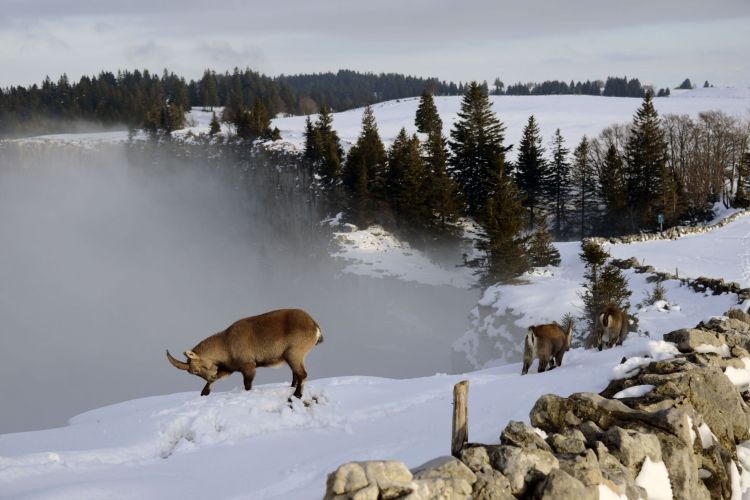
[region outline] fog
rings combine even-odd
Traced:
[[[341,274],[340,265],[326,256],[327,239],[313,237],[322,213],[303,190],[262,182],[266,178],[293,185],[296,174],[284,178],[273,164],[260,166],[276,174],[259,179],[245,162],[229,162],[223,167],[194,158],[194,153],[174,153],[158,148],[133,155],[126,145],[113,145],[94,150],[48,145],[0,142],[0,390],[3,400],[0,415],[0,434],[64,425],[68,418],[86,410],[129,399],[181,391],[194,391],[197,398],[204,381],[172,367],[165,358],[165,349],[178,354],[240,318],[283,307],[302,307],[320,323],[326,341],[311,352],[306,363],[310,379],[355,374],[394,377],[412,377],[452,371],[450,345],[467,327],[467,313],[476,300],[477,292]],[[258,369],[256,384],[291,381],[291,373],[285,365],[278,369]],[[242,386],[240,374],[215,383],[214,392]]]

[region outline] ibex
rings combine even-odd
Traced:
[[[572,332],[573,324],[571,320],[566,333],[557,323],[531,326],[528,329],[524,344],[524,359],[522,371],[522,375],[526,375],[535,357],[539,359],[538,372],[544,372],[547,368],[549,364],[556,363],[550,369],[561,365],[564,353],[570,348],[572,340]]]
[[[607,336],[607,347],[610,348],[616,344],[621,346],[628,332],[629,325],[627,315],[617,306],[610,304],[604,308],[597,318],[597,330],[596,328],[598,350],[601,351],[603,347],[603,337]]]
[[[304,365],[305,358],[314,346],[324,341],[320,328],[308,313],[299,309],[282,309],[238,320],[223,331],[207,338],[185,353],[188,362],[177,360],[167,351],[167,357],[172,366],[203,378],[207,382],[201,393],[202,397],[208,395],[214,382],[237,371],[243,373],[245,390],[251,390],[257,367],[278,366],[284,362],[288,364],[293,374],[292,387],[295,387],[294,397],[301,398],[304,385],[307,375]]]

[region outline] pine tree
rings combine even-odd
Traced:
[[[315,169],[323,182],[330,185],[337,181],[341,176],[341,160],[343,152],[338,135],[332,127],[333,118],[329,108],[323,106],[320,111],[318,119],[315,125],[314,141],[311,149],[315,151],[316,155],[315,161]]]
[[[426,195],[425,203],[428,211],[432,216],[430,225],[442,231],[448,230],[449,224],[453,223],[462,214],[461,205],[458,195],[458,188],[455,182],[447,173],[447,162],[448,158],[447,143],[440,127],[429,133],[426,141],[423,145],[423,157],[426,173],[424,188]]]
[[[538,125],[532,114],[522,132],[522,138],[518,150],[515,172],[516,183],[525,199],[523,204],[527,207],[529,214],[529,226],[533,227],[535,223],[535,213],[544,203],[544,196],[550,184],[550,180],[547,163],[544,157],[544,149],[542,145],[542,140]]]
[[[272,132],[270,128],[271,122],[271,118],[266,106],[260,98],[256,98],[250,111],[250,116],[251,120],[250,131],[252,136],[255,137],[271,138]]]
[[[219,100],[217,91],[215,75],[208,68],[204,73],[200,83],[200,88],[202,105],[204,110],[209,109],[213,112],[213,107],[219,105]]]
[[[536,229],[530,240],[528,254],[529,252],[531,266],[535,267],[554,266],[559,266],[561,261],[560,254],[552,243],[552,238],[549,232],[545,215],[541,215],[537,218]]]
[[[505,154],[509,148],[503,145],[505,128],[491,109],[491,104],[488,97],[477,82],[470,82],[463,98],[457,121],[452,131],[450,144],[452,153],[450,160],[451,174],[458,183],[467,205],[468,214],[475,217],[485,211],[485,206],[490,198],[496,195],[505,167]]]
[[[425,169],[420,153],[420,143],[416,136],[409,137],[403,127],[395,140],[388,153],[388,164],[386,189],[387,195],[395,214],[399,217],[402,225],[410,227],[423,227],[427,221],[428,215],[424,202],[427,194],[423,188],[425,176]]]
[[[215,112],[212,112],[212,117],[209,128],[209,136],[213,136],[221,131],[220,123],[219,122]]]
[[[493,192],[484,205],[481,220],[482,226],[487,238],[476,245],[486,256],[479,262],[475,261],[468,264],[485,268],[485,275],[481,278],[482,285],[489,285],[499,282],[509,282],[529,269],[529,257],[526,251],[527,238],[520,236],[524,226],[524,211],[518,190],[510,176],[501,175]]]
[[[622,225],[629,209],[627,188],[624,163],[619,152],[614,144],[610,144],[605,154],[605,156],[600,168],[600,196],[606,207],[606,217],[605,232],[612,234],[620,232],[625,229]]]
[[[693,87],[692,83],[689,78],[687,78],[676,88],[678,89],[689,90],[693,89]]]
[[[657,211],[664,210],[671,200],[670,195],[673,186],[670,185],[667,169],[667,146],[659,117],[653,105],[651,94],[647,94],[641,106],[637,111],[630,129],[630,134],[625,148],[626,164],[626,174],[629,206],[638,207],[638,212],[634,211],[631,220],[631,231],[639,228],[647,221],[653,223]]]
[[[550,181],[547,193],[547,197],[554,205],[555,227],[555,233],[560,236],[567,231],[568,218],[567,213],[567,205],[569,201],[570,185],[571,181],[570,176],[570,164],[568,160],[569,150],[565,147],[563,138],[559,128],[557,128],[552,144],[553,157],[550,166]]]
[[[737,187],[733,201],[733,207],[746,208],[750,207],[750,152],[746,152],[743,156],[738,167],[737,178]]]
[[[572,200],[578,219],[579,236],[583,238],[588,235],[593,224],[596,206],[596,174],[589,156],[590,148],[590,144],[588,138],[584,136],[574,152],[574,160],[571,172]]]
[[[367,210],[369,202],[378,199],[382,199],[384,195],[386,166],[387,157],[371,107],[367,106],[363,112],[361,132],[356,142],[351,149],[347,157],[343,175],[344,184],[358,201],[361,209]]]
[[[421,96],[415,118],[415,122],[418,132],[428,134],[436,130],[442,130],[442,122],[437,109],[432,94],[425,88]]]

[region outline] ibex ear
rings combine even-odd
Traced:
[[[184,353],[187,358],[192,359],[194,360],[199,358],[199,356],[195,353],[193,351],[187,350],[189,351],[185,351]]]

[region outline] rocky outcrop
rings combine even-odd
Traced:
[[[731,499],[737,474],[743,467],[737,445],[750,439],[750,396],[747,382],[750,378],[750,316],[741,311],[732,311],[691,328],[665,334],[665,340],[675,343],[681,353],[672,359],[653,361],[628,372],[627,378],[613,380],[600,394],[578,393],[569,396],[545,395],[537,400],[530,413],[530,424],[511,420],[500,434],[500,444],[471,444],[462,450],[459,458],[436,459],[410,472],[399,462],[355,462],[343,465],[329,476],[326,498],[484,499],[534,498],[539,499],[568,498],[597,499],[605,489],[628,498],[648,498],[648,486],[638,477],[646,466],[666,471],[674,499]]]

